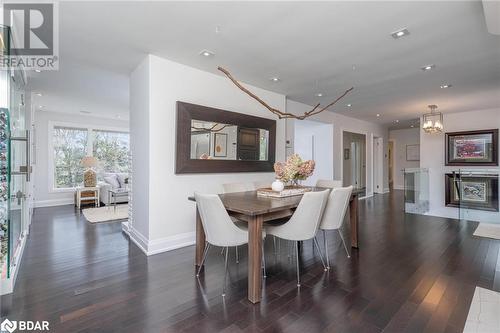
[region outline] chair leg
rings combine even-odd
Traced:
[[[325,262],[323,258],[323,255],[320,248],[319,243],[316,236],[314,238],[314,243],[316,246],[318,250],[319,255],[323,266],[324,267],[324,271],[327,271],[327,265],[326,267]]]
[[[273,234],[273,247],[275,257],[277,255],[276,242],[276,238]]]
[[[266,264],[265,257],[264,246],[264,242],[262,242],[262,262],[263,274],[263,278],[266,278],[267,277],[266,272]]]
[[[298,242],[297,240],[295,243],[296,265],[297,281],[297,287],[300,287],[300,276],[299,259]]]
[[[237,264],[239,263],[239,259],[238,246],[236,246],[235,249],[236,262]]]
[[[224,276],[223,289],[222,294],[223,298],[225,296],[226,286],[226,282],[228,270],[228,247],[226,247],[225,254],[225,267]]]
[[[337,229],[338,232],[342,241],[344,247],[347,254],[347,257],[350,258],[350,254],[345,243],[344,239],[340,230],[341,229]]]
[[[202,260],[197,272],[196,276],[199,277],[200,272],[203,267],[210,245],[209,243],[206,243],[205,249],[203,255]]]
[[[328,270],[330,269],[329,256],[329,251],[327,239],[326,230],[323,230],[324,242],[325,252],[327,268]]]
[[[219,254],[224,255],[225,247],[222,247],[221,252],[221,253]]]

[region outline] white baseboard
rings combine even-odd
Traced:
[[[384,188],[383,190],[383,194],[390,193],[390,188]]]
[[[398,190],[404,190],[404,186],[398,185],[394,185],[393,189]]]
[[[153,240],[149,240],[143,235],[127,223],[125,227],[125,221],[122,225],[122,231],[128,234],[130,239],[148,256],[181,248],[183,247],[190,246],[195,244],[195,232],[189,232],[163,238]]]
[[[5,279],[0,279],[0,295],[4,295],[12,293],[14,289],[15,284],[19,270],[25,247],[27,239],[27,232],[21,240],[20,247],[20,252],[16,258],[15,257],[15,262],[10,272],[10,277]]]
[[[34,206],[35,208],[48,207],[66,205],[74,204],[74,199],[72,198],[65,198],[61,199],[57,199],[43,200],[36,201],[34,202]]]

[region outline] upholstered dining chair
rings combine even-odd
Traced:
[[[254,190],[257,190],[261,188],[270,188],[273,181],[257,181],[253,183],[254,187]]]
[[[322,179],[318,179],[316,183],[316,187],[329,188],[338,188],[343,186],[343,184],[342,180],[336,180]]]
[[[229,183],[223,184],[223,187],[224,193],[229,193],[240,192],[251,191],[255,190],[255,188],[254,183],[249,182],[251,183]]]
[[[341,230],[349,202],[353,187],[353,186],[337,188],[332,189],[328,197],[328,201],[325,208],[319,228],[323,231],[325,252],[328,270],[330,268],[328,252],[328,244],[326,232],[328,230],[336,230],[340,236],[348,258],[350,258],[350,255],[341,232]]]
[[[298,252],[298,242],[312,239],[318,250],[324,269],[327,270],[316,236],[327,201],[329,193],[329,189],[324,191],[314,192],[308,192],[304,194],[297,208],[292,216],[287,223],[277,226],[270,226],[266,227],[266,233],[277,237],[283,239],[295,242],[296,268],[297,272],[297,286],[300,287],[300,272]]]
[[[196,275],[198,278],[205,262],[208,251],[211,245],[225,248],[225,266],[222,296],[225,296],[227,272],[228,272],[228,248],[233,246],[236,247],[248,243],[248,232],[236,226],[231,220],[219,196],[215,194],[205,194],[195,193],[195,198],[200,214],[201,220],[206,236],[206,243],[201,263]],[[264,274],[265,277],[265,269]]]
[[[223,193],[231,193],[240,192],[253,191],[254,189],[254,184],[252,183],[227,183],[222,185],[223,187]],[[243,222],[234,217],[231,217],[231,220],[240,228],[247,230],[247,226],[246,222]],[[239,258],[238,247],[235,247],[235,251],[236,263],[239,263]],[[222,248],[221,253],[222,255],[224,252],[225,248]]]

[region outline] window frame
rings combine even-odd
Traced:
[[[75,187],[57,188],[55,185],[55,172],[54,137],[53,139],[54,132],[54,128],[59,127],[63,127],[83,130],[87,130],[87,135],[86,156],[93,156],[93,151],[94,131],[104,131],[126,133],[130,136],[130,132],[128,128],[119,127],[103,126],[92,124],[86,124],[67,122],[53,121],[49,121],[48,124],[48,175],[48,193],[63,193],[74,192],[76,188]],[[130,145],[130,139],[129,140]]]

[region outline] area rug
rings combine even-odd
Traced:
[[[93,223],[109,222],[127,219],[128,217],[128,204],[122,205],[117,205],[115,210],[113,206],[109,206],[96,208],[89,208],[82,211],[84,216],[88,222]]]
[[[490,238],[496,239],[500,239],[500,224],[499,224],[480,223],[473,234],[474,236]]]

